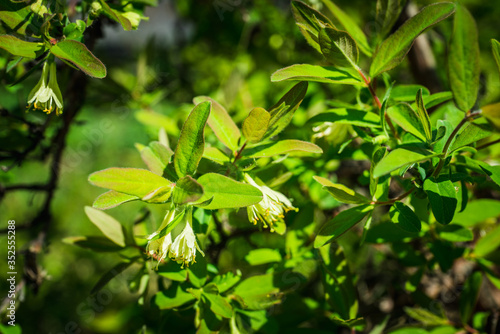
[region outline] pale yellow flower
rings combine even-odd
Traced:
[[[61,114],[63,110],[63,104],[62,95],[57,82],[56,71],[56,66],[54,62],[51,63],[45,62],[43,66],[42,75],[39,81],[30,93],[28,97],[28,109],[33,104],[35,109],[39,109],[42,110],[48,114],[55,110],[57,115]]]

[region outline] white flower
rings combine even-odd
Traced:
[[[28,97],[28,108],[33,104],[35,109],[40,109],[48,114],[55,110],[57,115],[61,115],[63,108],[63,104],[62,95],[57,82],[56,70],[56,66],[54,62],[49,65],[47,61],[44,64],[41,78],[37,84],[30,93]]]
[[[247,209],[249,220],[255,224],[260,220],[266,229],[269,225],[271,232],[275,231],[273,225],[278,222],[283,222],[284,215],[287,211],[296,210],[289,199],[281,193],[273,190],[265,185],[258,185],[247,173],[244,176],[246,182],[259,189],[263,194],[263,200],[257,204],[247,207]]]
[[[180,214],[184,215],[180,218],[176,217],[176,211],[174,207],[166,213],[167,214],[162,224],[159,229],[148,237],[147,253],[153,256],[156,255],[159,264],[162,261],[168,256],[179,263],[182,263],[182,266],[195,262],[196,250],[197,250],[204,256],[203,252],[200,248],[196,240],[196,237],[192,228],[192,208],[187,209]],[[152,239],[162,233],[162,231],[179,218],[180,220],[172,230],[172,231],[165,235],[153,240]]]

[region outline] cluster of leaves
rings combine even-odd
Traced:
[[[288,231],[286,247],[292,249],[290,260],[283,260],[279,252],[269,249],[256,249],[247,256],[247,261],[254,264],[280,263],[267,273],[241,280],[241,274],[228,273],[220,275],[217,267],[203,259],[187,268],[176,266],[174,260],[159,266],[158,274],[171,281],[171,286],[156,294],[154,302],[161,310],[189,306],[196,310],[195,324],[200,333],[228,328],[236,333],[250,329],[257,330],[266,323],[264,310],[275,304],[289,287],[275,276],[287,275],[285,269],[320,258],[322,263],[291,270],[300,285],[310,280],[314,271],[320,270],[330,313],[328,318],[339,326],[361,329],[366,325],[359,310],[354,277],[345,265],[344,248],[329,245],[360,222],[365,222],[360,243],[391,243],[404,265],[417,267],[404,288],[416,294],[424,273],[437,265],[446,273],[456,259],[462,257],[476,264],[468,276],[460,303],[460,322],[448,319],[444,313],[422,307],[406,308],[406,313],[427,327],[452,332],[458,327],[482,326],[483,313],[473,318],[473,312],[484,274],[498,287],[494,261],[488,256],[497,249],[499,228],[494,228],[484,237],[474,243],[474,232],[483,230],[484,226],[455,218],[467,210],[471,185],[493,182],[500,186],[500,170],[475,157],[479,150],[497,142],[477,143],[493,136],[498,127],[500,109],[497,104],[477,107],[479,68],[477,32],[473,18],[462,5],[444,2],[427,6],[386,38],[403,7],[400,1],[379,1],[377,7],[383,27],[372,45],[359,27],[334,2],[323,0],[334,20],[299,1],[292,2],[293,15],[306,40],[333,66],[299,64],[276,71],[271,77],[272,81],[301,81],[268,110],[254,107],[243,122],[240,131],[223,106],[207,96],[194,98],[196,105],[185,122],[175,149],[171,149],[165,132],[160,130],[159,141],[136,146],[149,169],[112,168],[92,174],[89,179],[92,184],[111,190],[96,199],[93,206],[99,209],[108,209],[133,200],[182,208],[194,207],[194,227],[205,250],[218,243],[209,237],[221,222],[221,209],[250,208],[265,202],[266,195],[256,187],[242,182],[246,173],[260,173],[273,165],[286,163],[280,156],[296,153],[322,153],[322,149],[311,143],[291,139],[276,141],[270,140],[287,126],[306,93],[307,85],[304,81],[353,86],[358,94],[355,104],[344,101],[341,105],[313,117],[308,121],[326,133],[338,130],[338,124],[347,128],[349,137],[339,151],[361,146],[371,165],[366,176],[367,196],[323,176],[313,177],[337,202],[355,205],[338,214],[319,229],[312,245],[301,239],[312,226]],[[392,83],[388,72],[402,63],[416,38],[425,31],[452,15],[454,22],[448,56],[450,91],[431,93],[423,86]],[[80,237],[67,240],[84,247],[96,248],[110,242],[114,249],[137,248],[142,254],[117,265],[124,270],[134,262],[141,261],[145,275],[145,249],[128,230],[125,235],[114,235],[121,225],[104,213],[88,208],[87,214],[109,240]],[[205,143],[204,124],[209,125],[223,149]],[[413,250],[403,240],[418,239],[426,246],[411,256],[403,255]],[[158,231],[160,237],[171,233],[181,220],[175,219]],[[269,221],[272,230],[284,235],[287,227],[282,220]],[[359,65],[360,52],[370,60],[369,75]],[[202,158],[216,162],[206,170],[197,171]],[[379,77],[385,84],[384,99],[377,98],[382,88],[374,85]],[[372,221],[383,220],[373,213],[388,215],[389,221],[372,226]],[[497,202],[474,201],[472,205],[495,206]],[[271,182],[276,186],[286,181],[286,175]],[[498,59],[498,42],[493,41],[494,56]],[[97,287],[103,286],[112,276],[107,274]],[[388,197],[393,188],[401,193],[393,198]],[[374,103],[362,101],[368,92]],[[423,253],[429,251],[432,255],[431,260],[425,259]],[[386,321],[373,330],[381,331]]]

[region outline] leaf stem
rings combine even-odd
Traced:
[[[440,172],[444,165],[448,152],[448,150],[459,131],[469,120],[474,118],[478,116],[481,112],[472,113],[468,112],[466,115],[455,128],[451,134],[448,138],[443,149],[442,153],[443,153],[437,166],[432,175],[434,177],[438,176]]]
[[[390,205],[395,203],[396,202],[400,201],[408,196],[413,193],[416,189],[414,186],[411,189],[393,199],[386,201],[380,201],[382,202],[377,201],[373,201],[369,204],[376,205]]]
[[[500,139],[498,139],[493,141],[492,141],[484,144],[477,147],[475,148],[478,150],[480,150],[486,148],[495,144],[500,143]]]
[[[375,90],[371,84],[370,78],[367,78],[364,74],[361,69],[358,68],[358,72],[362,78],[370,92],[379,110],[383,109],[382,108],[382,104],[375,91]],[[391,120],[385,111],[384,112],[384,117],[393,135],[396,139],[400,139]]]
[[[236,162],[241,158],[241,154],[242,152],[245,148],[247,144],[247,141],[245,141],[239,150],[238,150],[232,163],[232,166],[235,166]],[[229,175],[230,171],[230,168],[228,168],[226,172],[225,176]]]

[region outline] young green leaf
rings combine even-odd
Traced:
[[[104,78],[106,75],[106,68],[103,63],[90,52],[85,45],[74,40],[64,40],[51,47],[50,52],[57,57],[68,61],[73,64],[88,75],[97,78]]]
[[[312,177],[318,182],[324,186],[322,187],[326,190],[337,200],[344,203],[357,204],[367,203],[370,202],[368,198],[341,184],[335,184],[328,180],[317,176]]]
[[[490,166],[485,164],[480,166],[483,171],[491,178],[493,182],[500,186],[500,165],[494,166]]]
[[[214,133],[221,142],[227,147],[234,151],[238,149],[238,142],[241,136],[239,129],[229,114],[223,106],[216,101],[206,96],[198,96],[193,99],[194,103],[197,104],[208,101],[212,102],[212,109],[210,115],[208,119],[208,124]]]
[[[381,26],[378,32],[378,36],[381,38],[385,37],[391,30],[394,25],[398,19],[406,1],[407,0],[377,0],[376,11],[376,22]]]
[[[39,29],[32,22],[34,14],[29,4],[25,2],[9,1],[0,1],[0,17],[1,27],[0,32],[4,29],[8,32],[15,32],[22,35],[40,35]]]
[[[391,100],[402,102],[415,102],[415,97],[420,89],[422,91],[422,95],[425,97],[429,96],[430,94],[429,90],[425,86],[413,84],[400,84],[395,86],[392,90],[391,95]]]
[[[44,49],[43,47],[43,43],[28,42],[9,35],[0,35],[0,47],[15,56],[18,56],[33,59],[41,55]]]
[[[298,64],[280,69],[273,73],[270,81],[275,82],[295,80],[319,82],[323,83],[340,84],[359,86],[365,86],[365,83],[359,78],[344,70],[333,67],[321,66],[305,64]]]
[[[127,31],[131,31],[132,29],[132,25],[130,21],[127,18],[117,11],[113,9],[107,4],[105,0],[100,0],[100,4],[102,5],[103,13],[111,19],[121,24],[124,30]]]
[[[280,133],[290,122],[295,112],[304,98],[307,91],[308,86],[307,82],[300,82],[294,86],[272,107],[268,110],[271,116],[269,123],[268,131],[265,136],[267,138],[272,137]]]
[[[327,60],[336,66],[345,67],[351,66],[355,69],[358,69],[357,65],[358,59],[358,48],[356,43],[347,32],[338,30],[333,28],[326,27],[321,30],[319,36],[319,42],[322,53]]]
[[[260,248],[252,250],[245,256],[245,260],[252,266],[253,266],[282,261],[282,257],[278,249],[264,248]]]
[[[139,197],[122,193],[112,190],[109,191],[98,196],[95,200],[92,206],[97,209],[104,210],[108,209],[113,208],[127,202],[140,199]]]
[[[101,211],[88,206],[85,207],[85,212],[88,217],[95,226],[99,228],[104,235],[118,246],[125,247],[125,237],[123,233],[123,228],[121,224],[115,219],[109,215]]]
[[[388,193],[390,181],[390,176],[388,175],[381,177],[374,177],[374,168],[382,159],[386,155],[387,149],[386,147],[380,147],[374,151],[372,157],[370,168],[370,194],[374,200],[382,201],[386,201],[388,198]]]
[[[500,245],[500,226],[497,226],[491,230],[483,237],[477,242],[473,252],[473,256],[476,257],[481,258],[486,256],[497,249]]]
[[[500,73],[500,44],[497,40],[493,39],[491,41],[493,55],[499,71]]]
[[[328,222],[321,228],[316,237],[314,243],[314,247],[317,248],[321,247],[326,244],[334,241],[366,217],[373,210],[373,206],[369,205],[360,205],[346,210],[341,212],[334,217],[334,219]]]
[[[220,316],[224,318],[230,319],[233,314],[233,308],[226,299],[218,294],[213,293],[203,292],[202,295],[208,302],[211,311]]]
[[[304,155],[305,154],[318,154],[323,153],[322,149],[318,146],[312,143],[298,140],[291,139],[289,140],[284,140],[270,143],[262,144],[258,146],[247,149],[243,151],[243,156],[249,158],[271,157],[271,156],[287,154],[292,153]]]
[[[410,317],[420,322],[425,326],[435,326],[446,325],[449,323],[447,319],[439,316],[423,308],[419,307],[405,307],[404,310]]]
[[[175,186],[173,190],[172,197],[173,202],[177,204],[184,204],[197,201],[203,196],[204,191],[202,186],[195,180],[190,176],[186,176],[181,178],[177,181]]]
[[[212,210],[224,208],[235,208],[244,207],[259,203],[263,198],[262,192],[254,186],[236,181],[232,179],[219,174],[212,173],[208,173],[201,176],[197,181],[204,188],[204,196],[199,200],[199,204],[211,199],[213,200],[207,205],[202,207],[205,209]]]
[[[244,136],[249,143],[256,143],[260,142],[266,133],[268,129],[269,123],[271,117],[270,113],[263,108],[257,107],[252,110],[244,121],[242,125],[242,131]]]
[[[478,298],[480,290],[482,284],[483,276],[480,271],[476,271],[465,281],[464,289],[460,296],[459,309],[460,307],[460,317],[463,324],[468,324],[473,314]]]
[[[394,33],[387,38],[380,46],[374,54],[372,63],[370,69],[370,76],[375,77],[384,72],[391,70],[401,63],[410,49],[415,39],[423,32],[452,14],[455,9],[455,4],[447,2],[440,2],[442,3],[432,4],[425,7],[417,14],[408,20]]]
[[[203,155],[205,139],[204,138],[204,131],[205,125],[209,117],[211,110],[211,102],[207,101],[196,105],[189,115],[183,126],[175,152],[174,157],[174,165],[176,173],[179,178],[189,175],[193,175],[196,171],[198,165]]]
[[[424,131],[427,143],[431,143],[432,141],[432,130],[428,113],[426,109],[425,104],[423,98],[422,89],[420,89],[417,93],[416,98],[417,114]]]
[[[457,192],[451,180],[444,178],[434,179],[436,178],[429,178],[424,181],[423,189],[427,193],[434,216],[438,222],[445,225],[450,223],[453,219],[454,214],[457,206]]]
[[[226,163],[230,162],[230,158],[225,154],[215,147],[210,146],[206,146],[203,153],[203,158],[205,158],[217,163],[221,165],[223,165]]]
[[[456,106],[461,110],[465,112],[469,111],[474,105],[476,101],[479,87],[479,75],[480,71],[479,58],[479,50],[478,33],[476,23],[472,16],[463,5],[457,3],[454,20],[453,32],[448,50],[448,75]]]
[[[389,117],[405,130],[424,142],[427,140],[425,128],[418,114],[409,104],[405,103],[399,103],[394,105],[387,109],[387,113]]]
[[[308,123],[320,123],[329,122],[343,124],[349,124],[362,127],[369,127],[371,128],[376,127],[380,127],[380,116],[374,113],[361,110],[354,109],[348,108],[334,108],[336,109],[331,109],[327,112],[316,115],[309,120]]]
[[[421,232],[421,224],[420,220],[411,208],[401,202],[395,202],[391,209],[390,214],[391,220],[403,229],[409,232]]]
[[[166,147],[158,142],[151,142],[148,147],[138,147],[141,157],[144,162],[152,172],[158,175],[163,175],[164,170],[170,161],[170,158],[173,154],[172,150]]]
[[[327,26],[334,27],[330,20],[325,16],[304,3],[300,1],[292,1],[292,12],[296,23],[300,30],[302,34],[310,45],[314,48],[321,54],[321,50],[318,41],[319,31],[323,28]]]
[[[449,152],[444,152],[448,154],[460,148],[468,145],[490,136],[492,133],[487,125],[488,124],[479,124],[468,122],[461,131],[456,137],[448,151]]]
[[[419,162],[427,160],[440,154],[418,148],[398,148],[392,151],[379,162],[375,167],[372,175],[376,178],[382,176],[391,172],[401,167],[413,164]]]
[[[124,247],[118,245],[114,242],[107,238],[98,236],[78,236],[74,237],[68,237],[63,239],[62,241],[67,244],[71,244],[87,249],[98,252],[115,252],[120,251],[124,249]]]
[[[104,170],[93,173],[89,176],[89,182],[96,186],[113,190],[130,195],[136,196],[141,198],[162,187],[171,188],[172,184],[170,181],[145,169],[127,168],[109,168]]]
[[[472,241],[474,238],[473,232],[469,229],[459,225],[455,224],[450,224],[445,226],[444,226],[438,230],[439,237],[444,240],[455,242],[463,242]]]
[[[176,308],[195,300],[195,296],[193,294],[183,291],[179,283],[175,282],[170,288],[159,292],[154,296],[154,302],[158,307],[161,310]]]
[[[344,12],[336,5],[330,0],[322,0],[322,1],[344,28],[352,37],[356,42],[363,53],[371,58],[372,52],[371,47],[370,47],[365,34],[354,21],[351,17]]]

